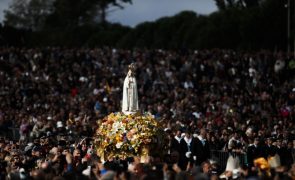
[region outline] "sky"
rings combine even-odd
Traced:
[[[147,21],[154,21],[162,17],[172,16],[180,12],[185,10],[189,10],[194,11],[199,14],[209,14],[217,10],[214,0],[133,0],[131,4],[124,4],[125,8],[123,10],[117,9],[113,11],[108,15],[107,19],[112,22],[117,22],[129,26],[133,27],[140,23]],[[8,8],[12,0],[0,0],[0,22],[2,22],[4,17],[3,10]]]
[[[11,0],[0,0],[0,22],[2,22],[4,17],[2,16],[4,15],[3,11],[8,8],[9,4],[8,6],[9,2],[11,2]]]

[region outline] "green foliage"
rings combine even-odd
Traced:
[[[66,28],[90,24],[94,24],[94,18],[97,12],[96,8],[95,8],[93,0],[56,0],[53,4],[53,12],[47,18],[46,22],[47,28],[50,27],[66,27]]]
[[[54,28],[58,27],[67,28],[74,28],[78,26],[89,25],[94,25],[100,22],[106,22],[106,17],[108,9],[113,6],[123,8],[123,3],[131,3],[131,0],[13,0],[11,5],[9,9],[5,11],[5,23],[6,25],[18,28],[24,28],[28,29],[37,30],[48,28]]]
[[[5,11],[5,24],[11,26],[19,28],[38,30],[42,28],[46,19],[46,18],[52,11],[52,5],[53,1],[51,0],[13,0],[12,4],[10,7],[10,9]]]
[[[49,15],[40,25],[36,26],[37,22],[35,18],[28,19],[24,18],[26,13],[22,13],[22,11],[14,11],[23,16],[19,17],[15,14],[6,13],[7,20],[7,24],[18,25],[17,27],[39,27],[31,31],[25,30],[17,33],[22,35],[18,38],[11,37],[13,33],[3,35],[4,30],[0,32],[4,38],[0,39],[0,43],[4,44],[14,40],[13,44],[25,44],[29,46],[55,45],[76,46],[111,46],[123,48],[157,48],[170,49],[187,48],[194,49],[217,48],[229,48],[255,50],[260,49],[285,50],[287,42],[286,34],[287,28],[285,1],[271,0],[215,0],[220,3],[220,8],[224,3],[224,8],[208,16],[200,15],[193,12],[187,11],[182,12],[172,17],[165,17],[153,22],[148,22],[142,23],[134,28],[125,27],[119,24],[99,23],[95,23],[93,17],[97,13],[97,9],[108,8],[111,6],[122,6],[117,2],[132,2],[129,0],[123,0],[119,1],[107,0],[102,1],[94,0],[59,0],[53,3],[52,9],[48,8]],[[20,3],[16,9],[25,9],[23,4]],[[29,11],[34,16],[40,12]],[[41,2],[43,0],[27,0],[29,1]],[[9,29],[5,25],[2,29]],[[25,0],[21,0],[18,2],[24,2]],[[34,7],[32,4],[27,6]],[[291,13],[293,15],[294,8]],[[295,17],[292,18],[294,22]],[[90,5],[96,4],[97,6]]]
[[[204,16],[198,15],[192,12],[183,12],[173,17],[168,17],[160,19],[152,23],[144,23],[137,26],[119,41],[120,47],[136,47],[159,48],[167,48],[171,49],[184,47],[193,49],[214,48],[252,49],[253,50],[262,48],[265,49],[277,49],[284,50],[286,47],[286,10],[284,1],[270,0],[259,0],[253,1],[249,0],[239,1],[232,0],[230,1],[224,1],[225,8],[208,16]]]
[[[124,37],[118,42],[119,47],[126,47],[155,48],[175,48],[180,47],[186,43],[185,38],[189,39],[186,35],[187,31],[195,21],[197,16],[194,12],[185,11],[171,18],[166,17],[160,19],[155,22],[148,22],[140,24],[131,31]]]

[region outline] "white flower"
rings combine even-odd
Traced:
[[[121,148],[122,144],[123,146],[123,142],[119,142],[116,144],[116,148],[119,148],[117,149]]]
[[[120,125],[120,123],[119,122],[115,122],[114,124],[113,122],[112,128],[114,129],[118,129]]]
[[[124,130],[126,128],[124,127],[122,122],[115,122],[114,124],[113,122],[112,129],[116,129],[116,130],[120,129]]]
[[[134,135],[131,140],[132,141],[136,140],[138,138],[137,135]]]

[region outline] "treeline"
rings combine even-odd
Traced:
[[[182,12],[172,17],[168,17],[162,18],[154,22],[147,22],[140,24],[134,28],[127,27],[117,24],[103,23],[92,25],[87,24],[74,27],[47,27],[37,30],[22,29],[5,26],[0,26],[0,41],[1,45],[27,46],[83,46],[88,47],[111,46],[121,48],[132,48],[136,47],[145,48],[162,48],[166,49],[183,48],[199,49],[212,48],[226,48],[256,50],[260,49],[285,50],[287,43],[287,9],[285,0],[280,1],[276,0],[265,0],[257,6],[247,8],[233,7],[220,10],[207,16],[188,11]],[[294,18],[291,16],[291,23]],[[294,33],[292,29],[292,38]]]

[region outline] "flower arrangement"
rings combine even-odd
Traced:
[[[259,171],[259,175],[262,175],[263,173],[267,175],[267,176],[271,176],[270,167],[269,162],[268,164],[267,160],[262,157],[255,159],[254,162],[255,167],[257,167]]]
[[[97,154],[102,158],[118,157],[123,159],[128,157],[135,156],[140,156],[147,155],[148,152],[146,150],[152,143],[156,143],[159,132],[159,123],[155,120],[151,114],[146,113],[142,115],[140,114],[134,114],[126,115],[122,113],[112,113],[98,122],[99,126],[94,137]]]

